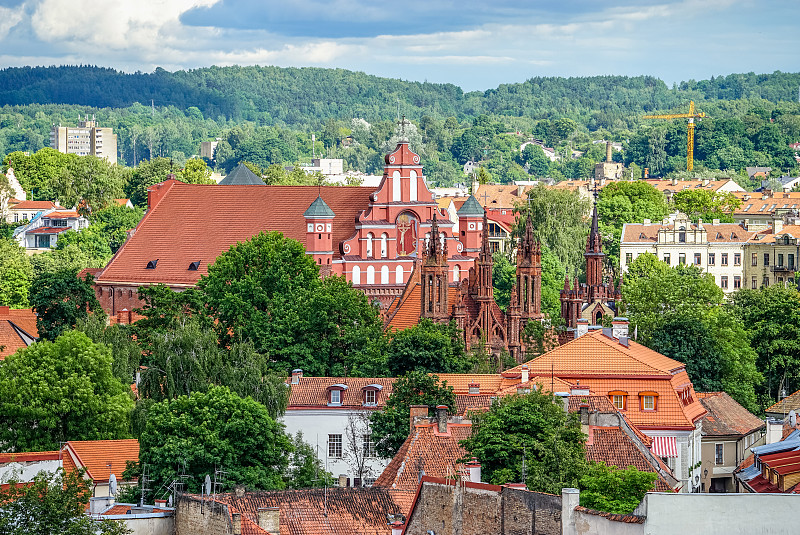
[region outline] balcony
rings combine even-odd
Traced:
[[[796,267],[793,263],[788,265],[784,265],[772,266],[770,267],[770,271],[775,272],[794,272],[796,271]]]

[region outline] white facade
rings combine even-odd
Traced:
[[[34,252],[38,250],[45,250],[55,247],[58,239],[58,235],[69,230],[80,231],[89,226],[88,219],[74,211],[65,212],[52,209],[35,214],[32,221],[23,227],[19,227],[15,230],[14,237],[20,245],[30,252]]]

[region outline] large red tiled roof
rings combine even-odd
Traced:
[[[590,427],[590,435],[586,447],[586,458],[591,461],[604,463],[609,466],[614,466],[623,469],[633,466],[641,471],[658,473],[645,456],[636,446],[630,436],[618,427]],[[659,474],[655,484],[655,490],[659,492],[668,492],[672,489],[665,479]]]
[[[717,392],[709,396],[704,396],[699,399],[701,403],[708,412],[703,418],[702,429],[704,435],[714,436],[746,435],[766,425],[763,421],[748,411],[725,392]]]
[[[6,357],[13,354],[18,350],[28,346],[22,335],[26,335],[32,338],[38,338],[38,331],[36,325],[36,316],[32,309],[11,309],[5,306],[0,306],[0,361]]]
[[[26,200],[19,203],[11,207],[12,209],[17,210],[45,210],[52,209],[57,207],[53,202],[49,201],[42,201]]]
[[[371,409],[382,408],[392,391],[395,378],[312,377],[305,376],[299,379],[299,384],[291,384],[289,400],[287,410],[328,407],[328,388],[334,385],[341,384],[349,387],[341,393],[342,405],[336,405],[335,408],[367,408]],[[364,398],[363,389],[370,385],[379,385],[383,388],[378,391],[375,406],[364,406]],[[291,382],[290,378],[287,382]]]
[[[356,187],[310,186],[245,186],[193,185],[175,181],[163,186],[166,190],[160,200],[144,217],[129,240],[124,244],[97,278],[98,282],[128,282],[136,284],[161,283],[179,285],[194,285],[220,254],[239,242],[245,241],[262,231],[281,231],[285,236],[306,243],[306,227],[303,214],[319,193],[335,214],[332,230],[334,257],[339,257],[339,243],[352,236],[355,230],[354,222],[358,213],[368,207],[369,197],[375,188]],[[190,263],[200,261],[198,270],[188,270]],[[155,269],[146,269],[150,260],[158,260]]]
[[[217,501],[228,505],[229,514],[239,512],[242,516],[242,535],[261,535],[268,533],[258,526],[258,508],[279,507],[279,523],[281,535],[338,535],[343,534],[388,535],[392,532],[387,523],[387,514],[399,514],[401,510],[386,489],[376,488],[349,488],[335,487],[327,489],[302,489],[294,490],[249,492],[240,497],[233,494],[217,495]]]
[[[750,230],[746,230],[740,225],[729,223],[723,223],[716,225],[711,224],[708,222],[703,222],[703,227],[706,231],[706,235],[709,243],[748,242],[757,232]],[[674,228],[674,224],[664,225],[657,223],[646,224],[630,223],[624,226],[624,233],[621,239],[623,243],[655,243],[658,239],[658,234],[660,230],[665,229],[670,230]],[[691,229],[696,229],[697,224],[690,224]]]
[[[46,451],[42,452],[31,452],[9,453],[0,453],[0,464],[5,464],[13,462],[34,462],[50,460],[58,460],[61,455],[59,451]]]
[[[108,481],[111,472],[120,479],[128,461],[138,462],[139,456],[139,444],[137,439],[124,439],[122,440],[68,441],[63,449],[64,469],[82,467],[87,468],[87,475],[97,482],[103,482]]]
[[[765,412],[769,413],[788,414],[790,410],[800,411],[800,389],[782,400],[775,403],[768,408],[767,408]]]

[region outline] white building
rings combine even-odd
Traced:
[[[117,163],[117,137],[112,128],[100,128],[93,116],[91,120],[87,117],[79,121],[78,127],[53,126],[50,135],[50,146],[54,149],[65,154],[75,154],[81,156],[92,155],[100,158],[104,158],[111,164]]]
[[[389,464],[389,459],[378,458],[375,454],[368,418],[373,411],[382,409],[391,393],[395,378],[353,378],[303,377],[302,370],[294,370],[289,385],[291,389],[288,407],[282,419],[288,434],[302,433],[304,441],[311,445],[327,470],[345,486],[370,486]]]
[[[710,224],[700,221],[696,224],[692,223],[685,214],[677,213],[670,219],[655,223],[646,220],[641,224],[624,224],[622,233],[620,249],[620,263],[622,272],[626,271],[629,264],[641,254],[646,252],[654,254],[659,259],[671,266],[682,264],[692,264],[713,275],[717,285],[727,293],[744,287],[745,275],[744,267],[745,245],[756,232],[735,224],[722,224],[716,219]]]
[[[80,231],[89,226],[89,222],[87,218],[81,215],[75,210],[58,210],[53,208],[45,211],[37,212],[28,224],[17,228],[14,233],[14,238],[29,252],[40,252],[55,247],[60,234],[71,230]]]

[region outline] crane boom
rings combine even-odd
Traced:
[[[683,118],[688,119],[687,153],[687,171],[693,171],[693,157],[694,137],[695,119],[707,117],[705,113],[695,113],[694,101],[690,101],[689,113],[680,114],[647,115],[642,118],[651,119],[672,119]]]

